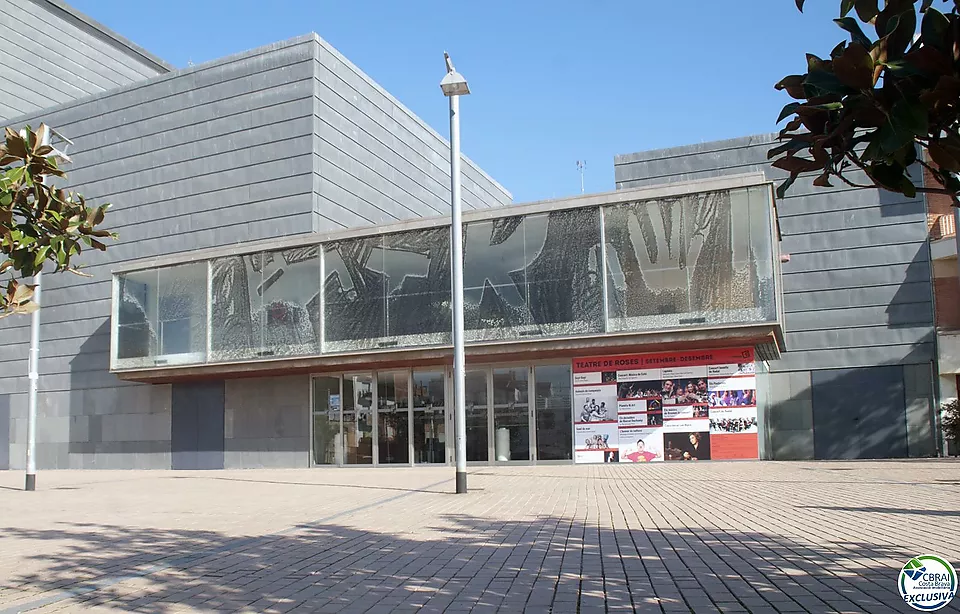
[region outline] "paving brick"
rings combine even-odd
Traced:
[[[594,466],[478,468],[470,478],[472,493],[454,497],[448,468],[369,470],[284,470],[201,472],[44,472],[41,491],[28,494],[14,490],[22,475],[0,471],[0,609],[20,608],[68,589],[94,587],[89,593],[47,604],[35,612],[63,612],[83,608],[155,611],[484,612],[832,612],[880,612],[901,610],[895,582],[901,564],[917,553],[930,551],[960,563],[960,520],[951,511],[957,462],[916,460],[908,462],[656,464],[644,467]],[[914,504],[919,487],[925,499]]]

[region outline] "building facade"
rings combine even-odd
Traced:
[[[27,90],[16,58],[38,51],[37,40],[14,34],[0,35],[7,60],[0,59],[0,90],[23,92],[0,115],[10,125],[47,123],[72,140],[69,184],[94,203],[113,202],[106,224],[120,236],[105,252],[84,253],[85,277],[54,275],[44,279],[37,434],[38,468],[211,468],[453,464],[449,232],[449,149],[446,141],[320,38],[312,34],[178,71],[56,0],[0,1],[3,24],[38,22],[39,37],[68,33],[39,63],[60,93]],[[772,185],[782,177],[765,160],[773,135],[617,156],[616,192],[514,205],[509,192],[467,159],[463,165],[468,462],[478,464],[734,459],[879,458],[935,455],[938,354],[926,202],[872,190],[823,190],[800,178],[786,198],[776,202]],[[29,320],[9,318],[0,323],[0,468],[22,468],[25,462]]]

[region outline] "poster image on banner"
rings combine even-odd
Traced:
[[[707,418],[709,414],[709,409],[707,405],[665,405],[663,408],[663,419],[669,420]]]
[[[611,423],[576,423],[574,431],[574,442],[576,451],[599,451],[616,450],[619,444],[618,431],[618,425],[615,421]]]
[[[710,412],[710,434],[727,434],[758,433],[758,427],[757,412],[756,408],[712,408]]]
[[[619,413],[619,427],[622,429],[627,428],[653,426],[662,426],[663,423],[662,414],[658,413],[637,412],[633,413]]]
[[[659,399],[661,395],[661,380],[643,380],[641,381],[618,381],[618,397],[621,399]]]
[[[666,460],[693,461],[711,459],[710,448],[710,436],[708,431],[683,431],[664,433],[664,451]]]
[[[757,403],[756,390],[752,389],[720,390],[709,393],[708,402],[711,407],[755,407]]]
[[[574,402],[576,422],[592,422],[617,421],[617,386],[614,384],[594,386],[579,386],[574,389]]]
[[[664,460],[663,451],[663,433],[661,428],[620,428],[620,440],[619,457],[621,463],[655,462]]]
[[[706,403],[709,395],[707,378],[703,377],[699,378],[695,378],[671,380],[663,380],[663,386],[662,397],[664,405],[673,404],[687,404]]]

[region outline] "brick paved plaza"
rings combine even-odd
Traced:
[[[38,493],[21,493],[22,472],[0,472],[0,611],[174,611],[463,612],[865,612],[912,611],[900,603],[894,578],[910,556],[930,552],[960,563],[960,464],[949,461],[844,463],[728,463],[480,468],[471,471],[469,495],[451,495],[453,468],[404,469],[268,470],[204,472],[41,472]]]

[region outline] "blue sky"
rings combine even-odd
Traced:
[[[69,0],[73,6],[178,67],[205,62],[314,30],[439,132],[447,136],[447,103],[437,86],[444,73],[442,51],[449,50],[459,71],[468,78],[473,94],[462,101],[462,150],[513,193],[517,202],[573,195],[581,190],[576,160],[586,160],[586,192],[614,190],[613,157],[617,154],[775,131],[774,123],[786,96],[773,90],[773,84],[788,73],[804,72],[804,52],[825,56],[844,34],[831,20],[838,11],[839,0],[809,0],[804,15],[797,11],[793,0],[653,0],[573,2],[565,0],[490,0],[482,2],[368,0],[163,0]]]

